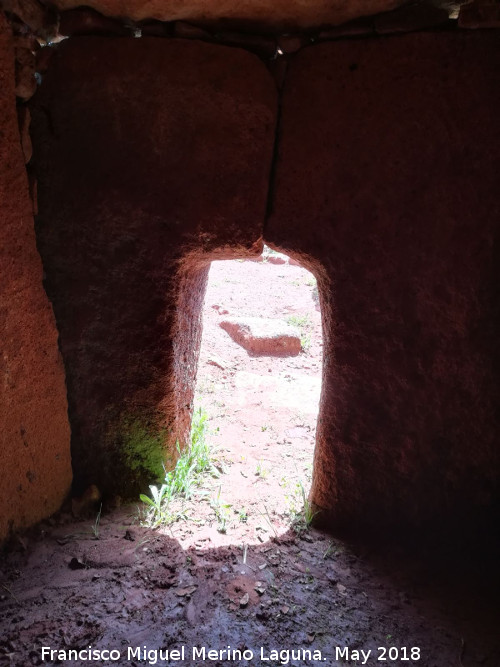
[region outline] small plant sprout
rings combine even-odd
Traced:
[[[269,473],[269,469],[268,469],[264,467],[261,460],[259,460],[257,464],[255,475],[260,477],[262,479],[266,479]]]
[[[227,533],[227,526],[230,516],[231,504],[224,502],[221,497],[221,486],[219,486],[217,495],[210,500],[210,505],[214,511],[218,524],[217,528],[218,532],[223,533]]]
[[[94,523],[92,527],[92,531],[94,536],[94,539],[98,540],[99,538],[100,526],[100,521],[102,509],[102,503],[101,503]]]
[[[326,548],[323,554],[323,560],[327,560],[326,559],[331,557],[333,553],[333,542],[330,540],[329,540]]]

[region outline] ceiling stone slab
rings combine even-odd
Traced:
[[[87,0],[85,4],[108,16],[125,17],[137,21],[147,19],[155,19],[167,21],[184,20],[205,22],[210,21],[229,20],[246,22],[253,24],[283,28],[308,28],[324,25],[338,25],[356,18],[391,10],[405,4],[408,0],[243,0],[239,3],[232,0]],[[56,0],[55,4],[59,10],[66,10],[82,6],[82,0]]]

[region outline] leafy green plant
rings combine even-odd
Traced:
[[[313,520],[317,513],[314,509],[308,498],[303,485],[299,479],[298,485],[299,487],[303,505],[302,509],[299,515],[299,519],[297,525],[301,528],[308,529],[311,525]]]
[[[216,496],[211,499],[210,504],[211,508],[213,509],[218,523],[217,530],[221,533],[227,533],[227,524],[230,518],[231,504],[224,502],[221,497],[221,486],[219,486],[218,491]]]
[[[204,474],[210,473],[214,476],[220,476],[213,463],[213,456],[212,449],[206,437],[207,425],[207,414],[200,408],[194,411],[189,444],[183,452],[177,442],[177,449],[179,456],[174,470],[169,472],[164,471],[164,483],[160,486],[150,485],[151,498],[144,494],[140,494],[141,501],[147,505],[146,524],[153,526],[171,523],[179,518],[183,513],[182,508],[173,509],[172,502],[176,499],[188,500],[192,498]]]
[[[311,337],[309,333],[306,333],[302,335],[300,339],[302,351],[307,352],[309,351],[311,344]]]
[[[288,505],[288,514],[292,522],[293,528],[297,533],[301,533],[307,530],[311,525],[317,513],[314,509],[307,496],[303,482],[298,479],[290,492],[285,494],[285,499]],[[281,485],[288,489],[288,483],[282,479]]]
[[[167,473],[166,478],[166,482],[159,487],[152,485],[149,486],[151,492],[152,498],[144,494],[140,494],[140,500],[148,506],[149,510],[147,513],[147,524],[155,527],[163,523],[169,523],[170,516],[168,510],[172,496],[172,486],[170,480],[171,473]]]

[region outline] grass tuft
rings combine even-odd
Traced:
[[[173,500],[191,500],[200,483],[202,476],[208,473],[216,476],[220,476],[213,463],[213,456],[212,449],[206,438],[207,424],[206,426],[207,414],[200,408],[194,411],[189,444],[182,453],[178,442],[177,449],[180,455],[174,470],[166,473],[162,486],[150,485],[151,497],[144,494],[140,494],[140,500],[147,506],[143,522],[151,528],[172,523],[183,516],[182,509],[174,508]]]

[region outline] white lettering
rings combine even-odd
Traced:
[[[363,660],[362,665],[366,664],[370,656],[372,651],[370,650],[366,650],[368,651],[361,650],[361,652]]]
[[[204,661],[206,659],[205,655],[206,651],[205,647],[198,648],[196,647],[192,647],[192,659],[200,658]]]
[[[342,659],[346,661],[358,661],[362,660],[361,664],[364,665],[366,664],[372,652],[371,650],[363,651],[365,650],[351,650],[347,647],[335,647],[335,659],[338,660]]]
[[[140,647],[136,647],[134,650],[132,647],[128,647],[127,656],[129,662],[132,658],[136,658],[137,660],[141,660],[141,658],[140,651],[141,651]]]

